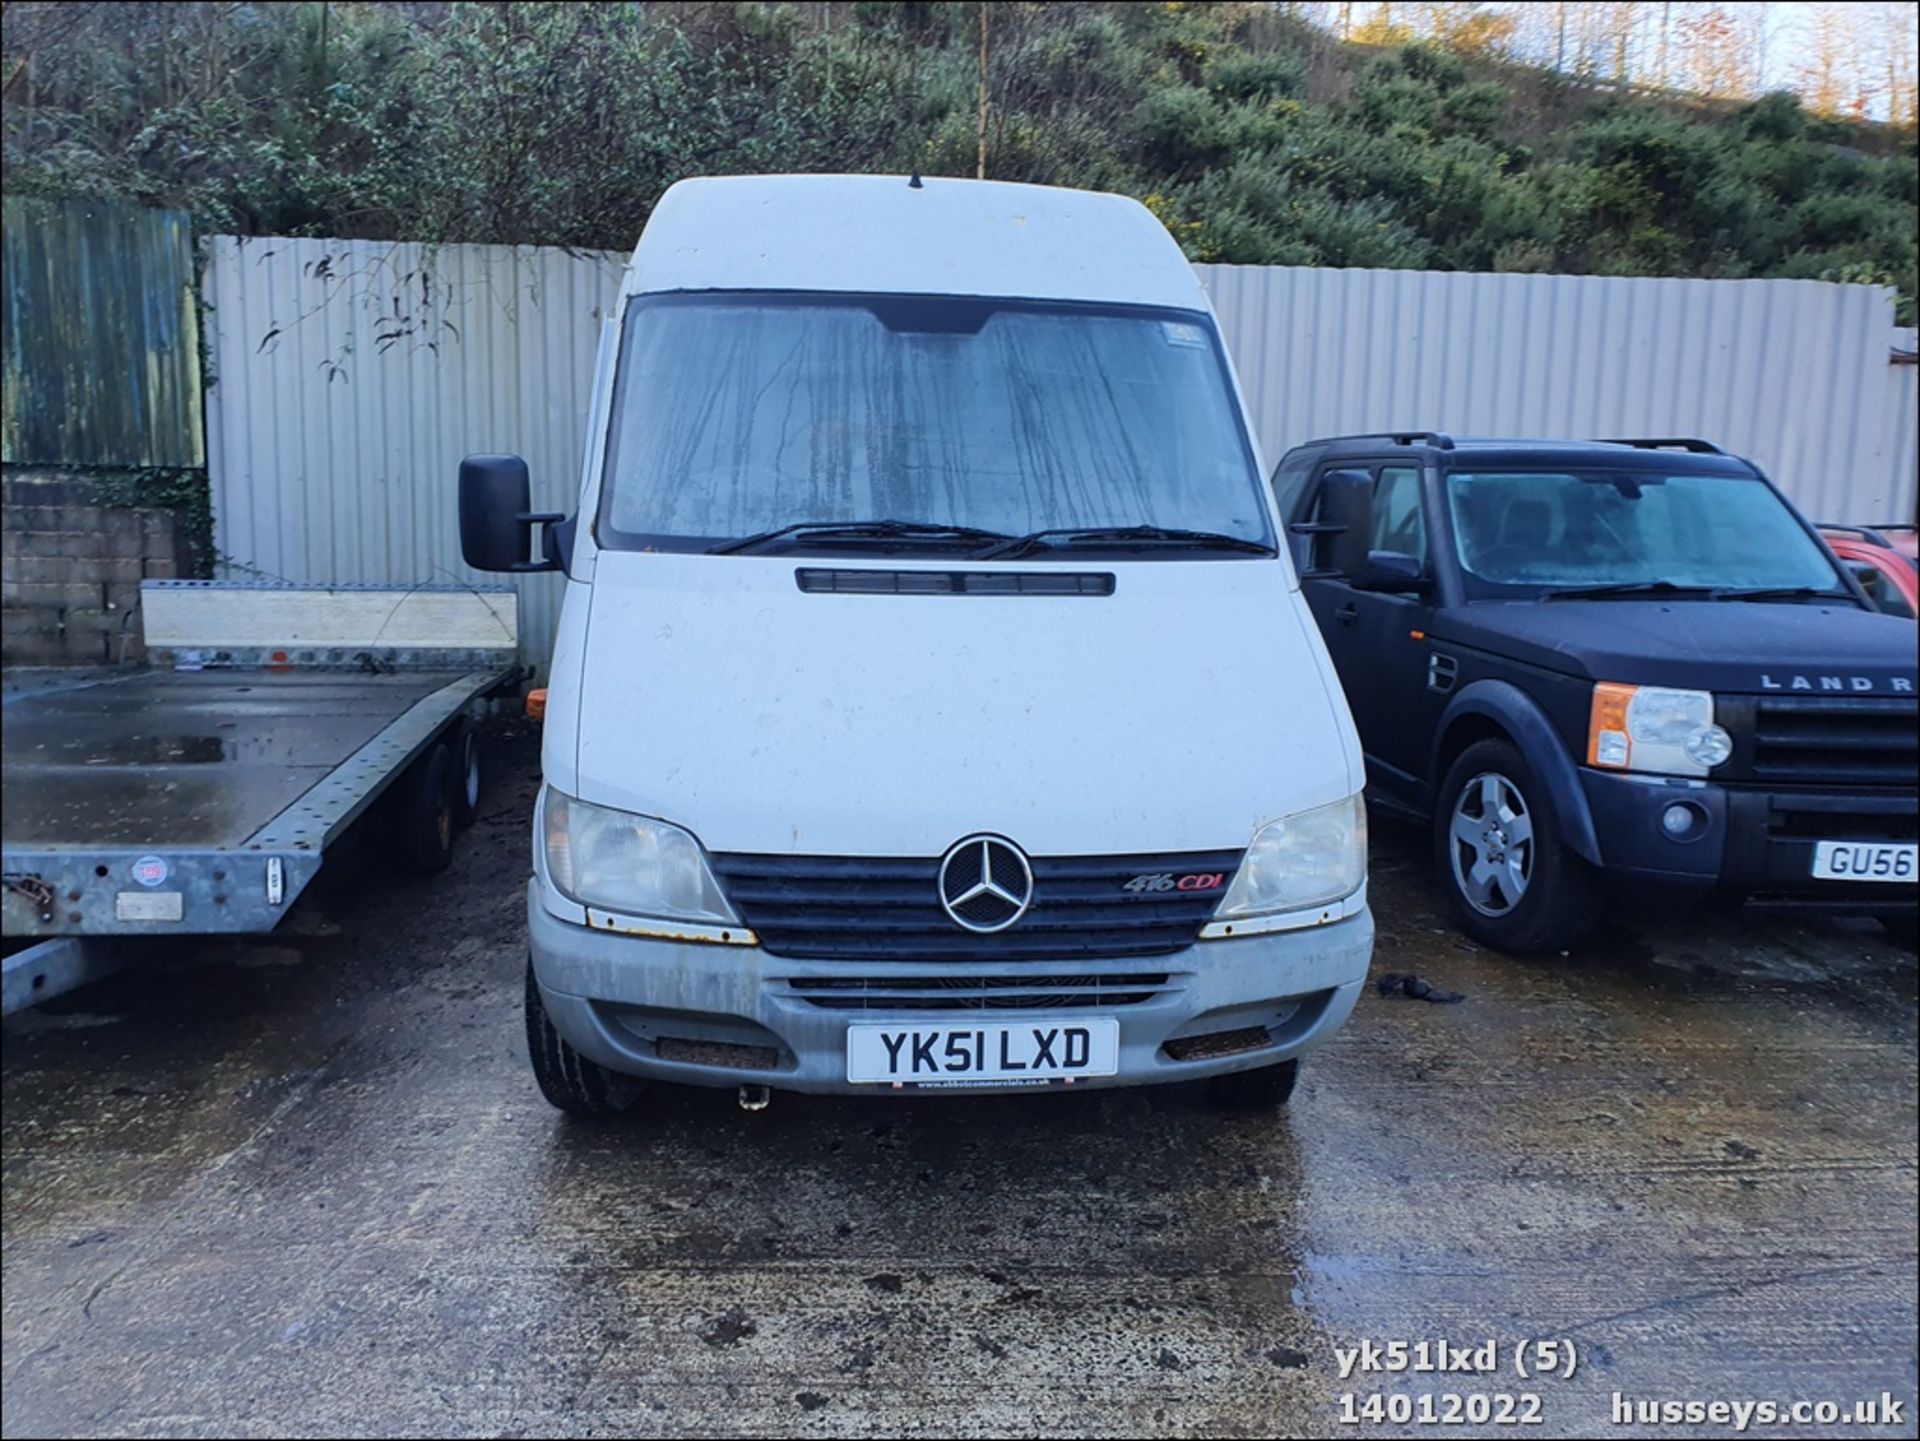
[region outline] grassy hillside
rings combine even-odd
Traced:
[[[10,189],[121,196],[193,209],[204,227],[234,231],[626,247],[663,188],[683,174],[775,170],[907,170],[966,176],[977,165],[981,7],[972,3],[789,5],[15,4],[5,19],[5,180]],[[1259,4],[998,4],[988,7],[987,174],[1001,178],[1116,189],[1145,199],[1197,260],[1649,275],[1822,277],[1894,284],[1912,324],[1916,268],[1916,153],[1913,133],[1810,119],[1788,95],[1709,109],[1578,85],[1552,72],[1472,61],[1435,48],[1350,46]]]

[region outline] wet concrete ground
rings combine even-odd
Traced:
[[[426,883],[336,866],[269,944],[197,946],[7,1024],[4,1078],[4,1433],[25,1434],[1282,1434],[1406,1432],[1407,1426],[1339,1426],[1344,1395],[1539,1394],[1541,1426],[1454,1425],[1457,1434],[1604,1434],[1614,1391],[1636,1400],[1904,1400],[1902,1423],[1862,1434],[1916,1434],[1916,964],[1873,928],[1624,914],[1588,954],[1528,962],[1480,952],[1445,928],[1417,839],[1381,826],[1375,844],[1376,972],[1413,971],[1470,997],[1457,1007],[1369,995],[1337,1042],[1310,1060],[1287,1116],[1222,1116],[1185,1090],[897,1101],[782,1097],[756,1115],[718,1093],[663,1094],[655,1112],[598,1130],[565,1123],[534,1091],[520,1035],[521,900],[534,748],[524,732],[449,875]],[[1570,1382],[1462,1375],[1337,1378],[1334,1347],[1440,1338],[1473,1341],[1572,1340],[1580,1366]]]

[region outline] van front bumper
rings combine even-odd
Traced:
[[[1151,976],[1157,984],[1130,982],[1107,989],[1151,997],[1126,1004],[984,1010],[905,1006],[848,1010],[848,982],[908,979],[929,989],[982,975],[980,963],[846,962],[782,958],[757,947],[677,942],[598,931],[557,919],[541,905],[535,881],[527,893],[533,972],[550,1021],[574,1050],[608,1069],[670,1082],[721,1087],[759,1085],[800,1092],[861,1093],[893,1088],[846,1080],[846,1032],[849,1025],[895,1020],[934,1024],[1112,1016],[1121,1028],[1118,1074],[1075,1079],[1072,1089],[1183,1081],[1277,1063],[1299,1056],[1327,1039],[1350,1014],[1366,977],[1375,932],[1369,910],[1311,929],[1195,944],[1178,953],[1141,959],[1002,962],[992,970],[1038,985],[1050,977]],[[1015,1089],[985,1081],[969,1090]],[[840,982],[824,991],[806,983]]]

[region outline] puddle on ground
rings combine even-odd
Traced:
[[[113,737],[109,749],[86,754],[78,763],[93,766],[111,765],[116,766],[214,764],[237,758],[237,747],[233,740],[211,735],[129,735]]]

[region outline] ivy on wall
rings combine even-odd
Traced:
[[[167,509],[174,513],[185,550],[183,578],[211,578],[214,557],[213,526],[208,473],[202,468],[148,468],[91,470],[72,472],[88,481],[101,505],[119,509]]]

